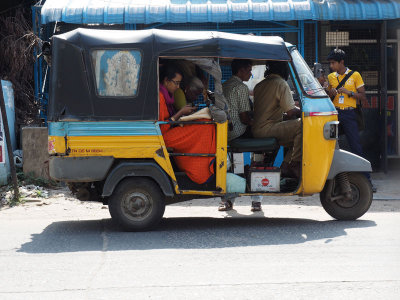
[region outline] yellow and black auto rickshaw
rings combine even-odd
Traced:
[[[50,175],[53,179],[66,182],[78,198],[85,201],[99,201],[109,206],[111,216],[123,229],[134,231],[151,229],[161,220],[166,204],[207,197],[217,197],[233,193],[237,196],[248,195],[279,196],[320,194],[322,206],[333,217],[340,220],[353,220],[359,218],[369,209],[372,199],[371,185],[362,172],[371,172],[370,163],[365,159],[339,149],[337,144],[338,130],[337,113],[332,103],[295,47],[286,43],[280,37],[266,37],[232,34],[222,32],[150,30],[126,31],[79,29],[67,33],[53,36],[51,46],[51,70],[48,112]],[[229,109],[222,93],[221,85],[222,75],[220,67],[226,68],[233,59],[250,59],[254,65],[265,65],[267,61],[286,61],[290,69],[290,84],[294,96],[299,102],[302,112],[302,130],[303,136],[301,177],[291,189],[280,188],[280,181],[276,190],[256,189],[251,184],[249,174],[237,174],[246,182],[244,190],[227,190],[227,175],[233,172],[234,166],[228,166],[228,158],[239,153],[252,153],[251,169],[256,157],[262,157],[257,166],[272,167],[280,146],[275,138],[235,140],[234,144],[228,145],[227,138],[229,118]],[[209,78],[210,87],[214,90],[214,98],[209,107],[211,119],[207,121],[159,121],[159,83],[158,76],[160,60],[189,61],[197,65]],[[194,124],[215,127],[216,140],[214,153],[179,153],[166,147],[160,127],[166,124],[184,126]],[[215,176],[206,185],[192,184],[173,161],[179,156],[212,157]],[[273,171],[279,175],[279,168]]]

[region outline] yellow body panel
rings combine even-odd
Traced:
[[[226,184],[227,162],[227,134],[228,136],[227,127],[227,122],[221,124],[217,123],[216,128],[216,135],[217,139],[216,148],[216,186],[218,191],[225,194],[226,188]]]
[[[323,130],[325,123],[332,121],[337,121],[337,115],[332,115],[330,116],[315,116],[303,117],[303,147],[302,170],[302,185],[297,193],[308,194],[319,193],[323,188],[329,172],[334,153],[336,142],[336,140],[326,140],[323,135]]]
[[[216,183],[217,191],[204,191],[180,190],[176,180],[175,174],[171,164],[170,158],[161,135],[145,136],[69,136],[66,142],[64,137],[54,136],[49,136],[49,153],[52,154],[58,153],[64,155],[68,152],[70,157],[94,156],[112,156],[116,158],[129,159],[154,159],[167,174],[171,177],[176,194],[220,195],[226,193],[227,151],[227,123],[216,125],[217,132],[216,155]],[[302,171],[302,182],[300,187],[296,194],[309,194],[318,193],[323,189],[331,164],[335,148],[336,140],[326,140],[323,135],[323,128],[325,123],[337,120],[337,115],[331,116],[321,116],[303,117],[303,148]],[[269,195],[281,195],[272,193],[265,193]]]
[[[66,143],[64,137],[56,136],[49,136],[49,154],[60,154],[65,155],[66,151],[66,144],[69,153],[68,157],[97,156],[111,156],[115,158],[120,158],[127,159],[131,158],[136,159],[154,159],[160,166],[172,179],[175,184],[176,178],[172,168],[166,148],[162,136],[151,135],[153,136],[69,136]]]
[[[48,151],[50,155],[58,153],[61,154],[65,154],[66,150],[65,144],[66,145],[64,137],[56,136],[48,136]]]
[[[154,159],[158,164],[171,178],[174,185],[174,189],[177,194],[188,194],[211,195],[218,194],[225,191],[226,187],[226,179],[227,139],[227,123],[216,125],[217,132],[216,153],[216,184],[218,192],[210,191],[201,191],[179,190],[179,188],[164,141],[161,135],[143,136],[68,136],[66,142],[64,137],[58,136],[49,136],[49,154],[57,154],[66,155],[67,151],[69,157],[96,156],[111,156],[115,158],[128,159]]]
[[[160,140],[158,136],[69,136],[67,140],[67,146],[69,150],[69,156],[73,157],[78,156],[78,157],[87,156],[112,156],[116,158],[152,158],[157,150],[161,148]]]

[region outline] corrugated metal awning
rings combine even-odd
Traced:
[[[383,20],[400,18],[400,0],[193,0],[189,1],[185,0],[47,0],[41,9],[42,23],[47,23],[57,21],[80,24],[140,24],[163,23],[197,23],[212,22],[227,23],[242,20],[267,21],[314,20]]]

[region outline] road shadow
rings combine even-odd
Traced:
[[[315,240],[322,240],[326,243],[331,242],[334,238],[345,235],[347,229],[356,228],[366,228],[376,226],[376,222],[369,220],[347,221],[319,221],[308,219],[267,218],[263,217],[257,218],[211,218],[188,217],[184,218],[164,218],[155,231],[145,232],[121,232],[110,219],[54,222],[48,226],[39,234],[33,234],[31,241],[22,245],[18,252],[29,253],[57,253],[87,251],[114,251],[160,249],[202,249],[270,245],[297,244]]]
[[[367,213],[388,212],[400,212],[400,200],[394,199],[396,200],[388,199],[376,198],[378,199],[373,199],[372,204]]]

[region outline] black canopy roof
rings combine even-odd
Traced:
[[[277,60],[290,61],[291,57],[281,37],[265,37],[206,31],[174,31],[153,29],[149,30],[128,31],[114,30],[78,29],[67,33],[53,36],[52,43],[52,61],[48,121],[71,120],[158,120],[158,57],[207,57],[232,58],[244,58],[256,60]],[[140,51],[142,56],[137,92],[134,97],[98,96],[92,60],[91,51],[97,49],[103,50],[112,49],[135,49]]]
[[[268,59],[271,60],[290,60],[290,56],[282,38],[275,36],[260,36],[244,35],[212,31],[179,31],[154,29],[133,31],[121,30],[77,29],[67,33],[56,36],[54,38],[65,39],[72,43],[85,48],[102,47],[127,47],[139,44],[148,43],[152,43],[154,54],[161,56],[207,56],[233,58]]]

